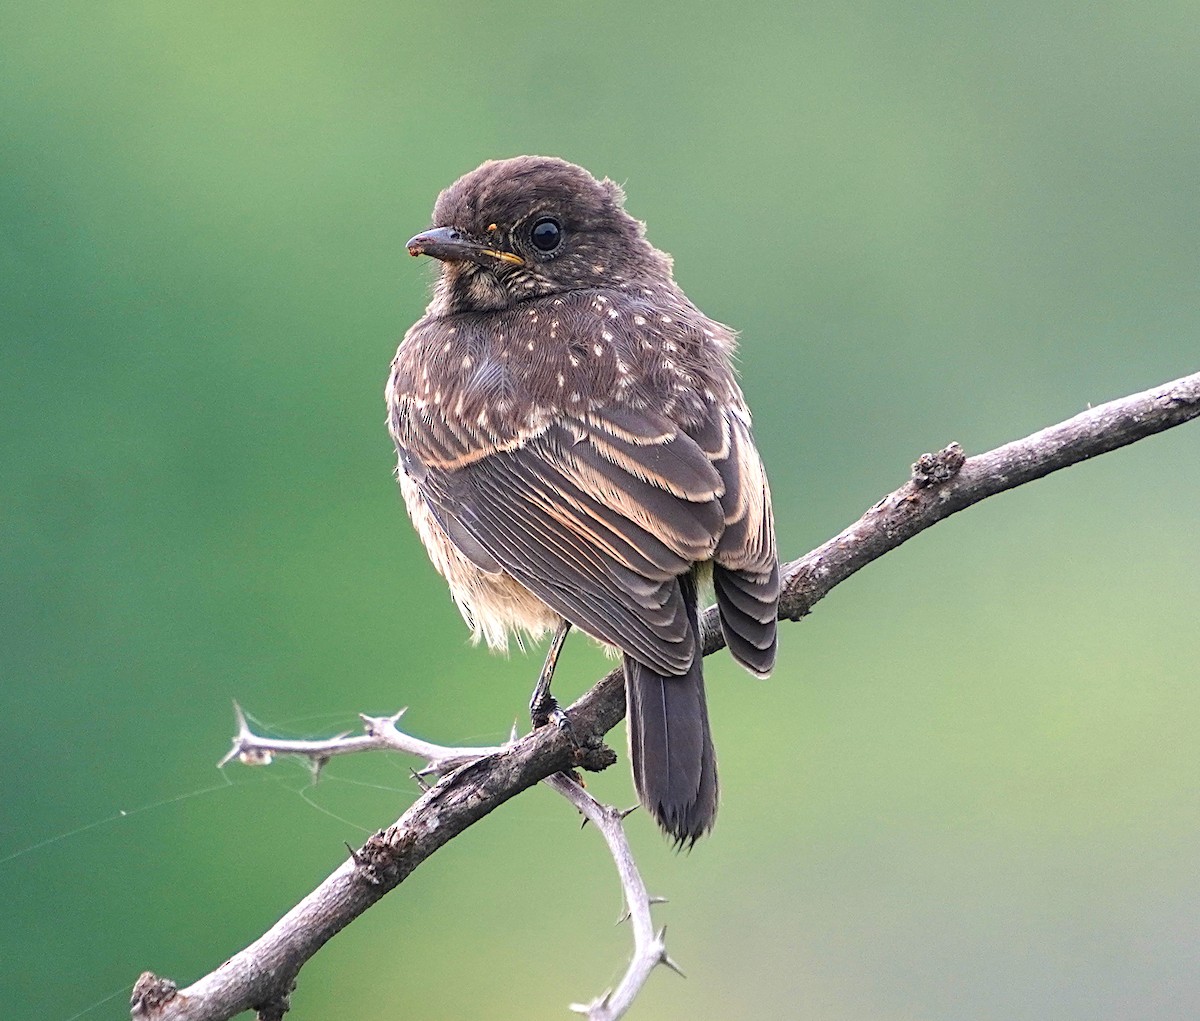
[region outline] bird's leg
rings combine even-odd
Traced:
[[[566,715],[550,692],[551,684],[557,661],[571,626],[570,622],[564,619],[559,624],[550,643],[544,663],[530,701],[530,713],[532,725],[535,729],[543,726],[552,721],[561,729],[569,729],[570,724]]]

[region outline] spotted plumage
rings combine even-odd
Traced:
[[[641,225],[624,211],[621,189],[559,159],[523,157],[487,163],[443,191],[434,209],[434,228],[411,239],[409,249],[441,260],[442,270],[425,316],[408,331],[395,357],[387,389],[389,424],[399,455],[401,487],[411,518],[475,636],[503,649],[514,630],[536,636],[566,621],[624,654],[634,785],[662,827],[680,843],[690,843],[712,826],[717,800],[716,767],[704,698],[696,602],[698,577],[710,569],[723,629],[733,656],[758,675],[768,674],[774,662],[778,567],[768,485],[751,435],[750,416],[731,367],[734,334],[699,311],[673,282],[670,258],[649,245]]]

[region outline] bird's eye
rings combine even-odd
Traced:
[[[550,217],[543,217],[535,222],[530,233],[530,240],[534,248],[543,253],[547,254],[553,252],[560,245],[562,238],[562,230],[558,221]]]

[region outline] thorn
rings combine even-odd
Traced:
[[[652,905],[669,903],[668,897],[651,895],[648,898],[648,904]]]
[[[618,811],[618,818],[622,821],[638,809],[641,805],[636,804],[627,809],[621,810]]]
[[[274,759],[270,751],[250,747],[255,740],[255,736],[250,729],[244,711],[235,699],[233,703],[237,733],[233,739],[231,750],[218,761],[217,768],[223,768],[236,758],[246,765],[268,765]]]
[[[362,867],[363,860],[356,849],[346,841],[344,843],[356,867]]]
[[[410,773],[415,782],[416,782],[423,792],[428,792],[432,786],[425,781],[421,773],[414,769],[410,769]]]
[[[509,739],[509,743],[515,743],[518,738],[518,725],[516,720],[514,720],[510,732]]]
[[[313,784],[315,785],[319,782],[322,771],[324,767],[330,760],[330,756],[315,756],[309,759],[309,766]]]
[[[631,919],[631,912],[626,906],[621,915],[614,924],[618,926]]]
[[[660,958],[661,963],[677,974],[681,977],[686,979],[686,975],[679,966],[664,950]]]
[[[683,968],[681,968],[671,959],[671,955],[667,953],[667,928],[664,924],[659,931],[658,936],[655,937],[659,942],[660,947],[662,948],[659,952],[659,961],[668,967],[682,979],[689,978],[683,972]]]
[[[598,1008],[606,1008],[609,1006],[612,993],[611,987],[603,993],[589,1004],[574,1003],[569,1005],[568,1009],[575,1013],[589,1015]]]
[[[377,717],[362,713],[358,714],[363,726],[364,732],[369,736],[375,736],[386,727],[394,727],[397,722],[407,711],[408,707],[403,707],[393,715]],[[343,734],[338,736],[347,736]]]
[[[580,828],[581,830],[585,829],[589,822],[590,821],[587,816],[581,813],[582,817]]]

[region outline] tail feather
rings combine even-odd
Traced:
[[[635,786],[642,804],[649,810],[666,834],[682,846],[690,846],[713,827],[719,795],[715,754],[707,712],[693,579],[683,578],[682,582],[697,652],[685,674],[665,677],[626,655],[623,660],[626,685],[631,759]]]
[[[752,672],[764,677],[770,673],[776,657],[777,610],[780,584],[777,564],[773,564],[770,570],[762,573],[728,569],[716,564],[713,573],[714,587],[723,635],[733,656]]]

